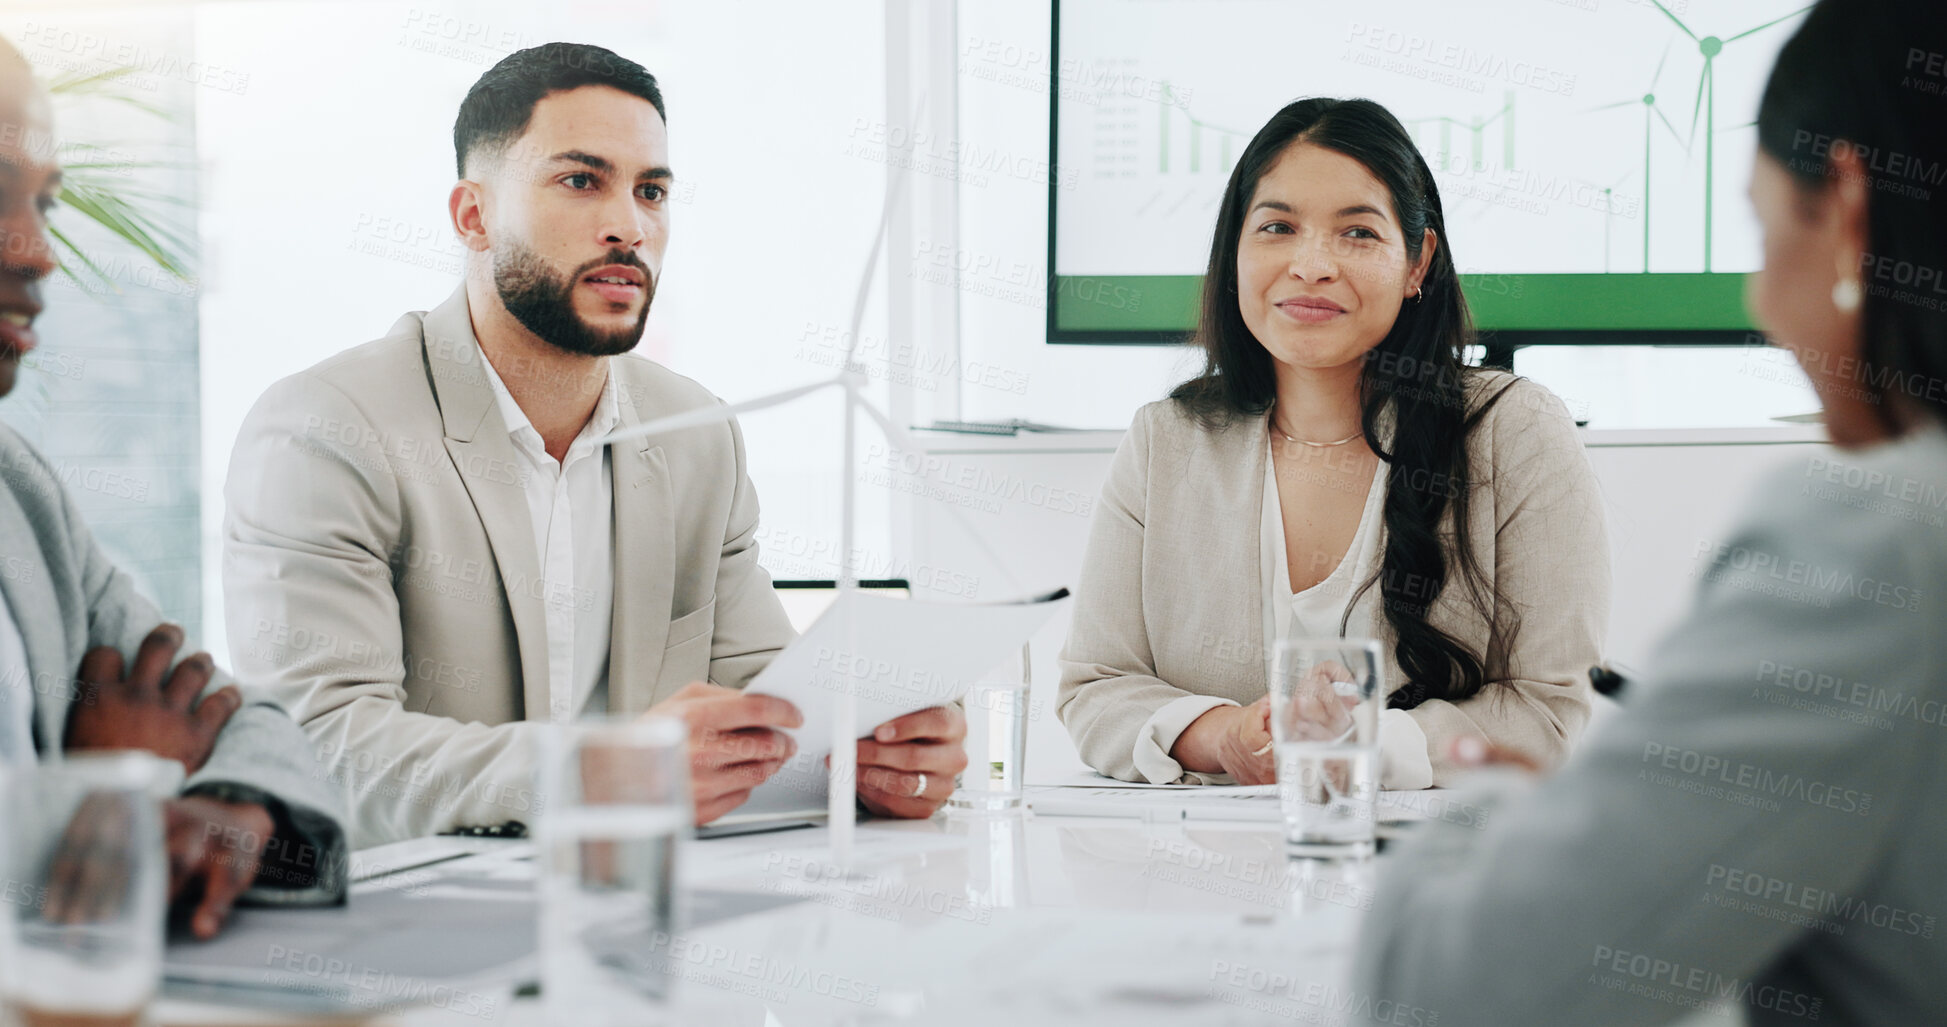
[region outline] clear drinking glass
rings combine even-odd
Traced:
[[[168,871],[159,797],[180,774],[180,766],[145,753],[117,752],[85,755],[0,773],[0,913],[0,1021],[27,1026],[108,1027],[143,1023],[160,981],[164,938]]]
[[[693,815],[687,773],[687,729],[675,718],[649,717],[629,721],[596,720],[546,727],[540,745],[540,780],[544,805],[535,830],[540,859],[540,932],[543,999],[548,1024],[581,1027],[657,1025],[670,1022],[676,968],[670,946],[676,932],[679,852],[692,829]]]
[[[1023,809],[1024,762],[1031,691],[1031,656],[1025,644],[1017,660],[1013,659],[970,688],[962,703],[967,723],[966,748],[968,762],[959,786],[948,800],[951,808],[980,812],[997,812]]]
[[[1380,645],[1368,638],[1290,640],[1279,646],[1270,690],[1278,785],[1289,855],[1310,858],[1360,858],[1375,852],[1374,805],[1378,788],[1378,729],[1384,694]]]

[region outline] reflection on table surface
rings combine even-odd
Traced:
[[[1260,823],[1158,822],[1075,817],[943,815],[927,821],[877,821],[860,824],[850,873],[831,864],[822,827],[690,843],[684,869],[692,927],[669,939],[668,961],[680,979],[674,1024],[752,1025],[1020,1023],[1209,1024],[1340,1023],[1361,1006],[1343,982],[1356,919],[1371,905],[1373,865],[1286,862],[1277,825]],[[463,1003],[403,1010],[371,1021],[404,1026],[542,1022],[540,1003],[513,995],[514,981]],[[522,842],[468,842],[477,855],[450,858],[412,873],[508,875]],[[158,1011],[163,1024],[291,1023],[171,1001]],[[452,840],[425,840],[359,854],[364,864],[404,869]]]

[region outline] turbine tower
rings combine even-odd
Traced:
[[[1643,273],[1650,272],[1650,256],[1651,226],[1650,222],[1652,141],[1654,123],[1660,120],[1677,144],[1688,154],[1688,144],[1674,127],[1657,102],[1656,87],[1668,59],[1670,48],[1667,44],[1647,90],[1640,96],[1593,108],[1592,112],[1640,105],[1644,110],[1643,220]],[[1605,218],[1605,273],[1608,269],[1607,222]],[[1604,192],[1610,194],[1614,186]]]
[[[1714,168],[1714,61],[1728,44],[1744,38],[1811,10],[1812,4],[1749,29],[1724,38],[1713,35],[1699,37],[1659,0],[1652,0],[1653,4],[1696,44],[1705,61],[1699,80],[1690,133],[1693,143],[1700,112],[1705,120],[1706,147],[1705,151],[1704,224],[1704,272],[1711,272],[1712,220],[1712,195]]]

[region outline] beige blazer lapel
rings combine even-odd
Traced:
[[[609,670],[610,713],[635,715],[665,696],[655,694],[663,660],[673,608],[674,568],[674,510],[673,493],[664,450],[651,439],[637,439],[615,445],[611,452],[613,540],[613,600]],[[614,382],[620,428],[640,423],[644,415],[635,405],[636,391],[621,379]],[[622,361],[612,361],[610,374],[622,374]]]
[[[485,359],[472,332],[464,287],[422,318],[421,329],[426,359],[444,426],[445,444],[487,535],[514,624],[520,655],[524,718],[546,720],[550,709],[544,592],[531,521],[522,489],[519,459],[481,364]]]
[[[32,715],[35,740],[42,748],[43,759],[59,753],[63,743],[65,720],[71,700],[69,685],[77,679],[78,664],[68,665],[68,651],[61,622],[61,607],[50,576],[43,567],[36,573],[0,575],[0,589],[21,638],[27,664],[24,670],[34,704]],[[8,550],[33,548],[33,564],[41,563],[36,532],[19,506],[9,497],[0,498],[0,538],[9,541]]]
[[[1222,542],[1223,551],[1217,555],[1208,569],[1238,583],[1238,588],[1224,591],[1225,601],[1214,605],[1217,621],[1211,625],[1216,638],[1239,640],[1238,652],[1267,654],[1270,637],[1265,634],[1265,612],[1262,600],[1267,588],[1262,538],[1265,462],[1268,458],[1268,414],[1240,419],[1215,439],[1220,456],[1211,462],[1221,481],[1207,495],[1227,504],[1230,509],[1209,511],[1217,524],[1248,525],[1248,530],[1236,532],[1213,531]],[[1263,660],[1241,668],[1246,675],[1263,676]],[[1192,608],[1183,612],[1188,624],[1207,611]]]

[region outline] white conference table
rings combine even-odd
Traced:
[[[684,873],[689,887],[806,898],[686,932],[670,950],[683,969],[677,988],[679,1023],[792,1027],[828,1024],[1189,1024],[1334,1023],[1347,998],[1344,977],[1356,920],[1370,903],[1372,865],[1287,864],[1276,824],[944,813],[926,821],[862,821],[857,828],[852,875],[839,879],[830,864],[823,827],[688,843]],[[445,1003],[399,1010],[366,1022],[403,1027],[542,1023],[540,1001],[514,997],[509,983]],[[165,999],[155,1011],[161,1025],[318,1023]],[[417,841],[360,853],[360,859],[403,866]],[[483,859],[515,843],[482,841]],[[440,865],[445,872],[465,868],[462,860]]]
[[[857,827],[852,875],[840,877],[830,865],[824,827],[691,842],[684,851],[686,892],[730,892],[798,900],[679,933],[669,957],[682,968],[671,1023],[715,1027],[810,1027],[814,1025],[1169,1025],[1348,1024],[1364,999],[1348,986],[1352,942],[1373,895],[1376,863],[1287,862],[1278,825],[1264,822],[1053,816],[1025,813],[990,817],[945,813],[924,821],[863,821]],[[361,1023],[405,1027],[544,1023],[540,1000],[514,995],[514,980],[452,993],[450,1000],[353,1020],[303,1019],[165,999],[154,1010],[160,1027]],[[431,845],[476,847],[479,854],[439,864],[443,872],[465,872],[471,860],[503,875],[528,852],[527,843],[428,839],[360,852],[358,864],[406,868]],[[1699,1018],[1690,1027],[1737,1022]]]

